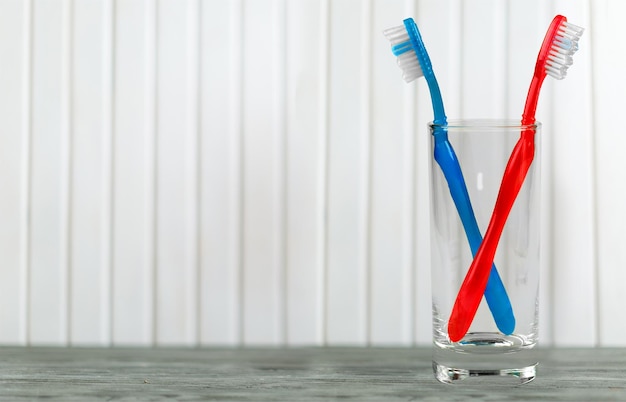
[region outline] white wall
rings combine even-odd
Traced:
[[[545,345],[626,345],[626,319],[620,306],[626,277],[624,238],[626,194],[626,133],[619,119],[626,107],[625,54],[619,29],[626,7],[622,0],[401,0],[235,0],[231,1],[171,0],[2,0],[0,10],[0,344],[188,344],[427,344],[430,340],[428,184],[427,168],[430,157],[426,124],[432,117],[426,83],[405,84],[381,30],[415,16],[439,77],[449,117],[519,117],[543,34],[556,12],[587,28],[566,81],[546,80],[537,115],[543,127],[543,254],[541,304],[541,342]]]

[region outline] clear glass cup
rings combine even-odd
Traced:
[[[505,168],[511,152],[524,130],[533,130],[535,135],[535,152],[534,159],[508,218],[498,245],[494,262],[510,301],[515,319],[514,332],[508,335],[500,332],[490,309],[483,296],[475,317],[465,337],[458,342],[451,342],[448,333],[448,321],[458,292],[473,258],[466,234],[446,180],[438,163],[432,158],[430,175],[431,197],[432,312],[433,326],[433,368],[435,377],[443,383],[481,383],[516,384],[528,382],[535,377],[538,360],[535,349],[538,333],[539,255],[540,213],[540,123],[523,127],[518,120],[488,120],[467,119],[451,121],[444,127],[429,124],[432,151],[435,147],[434,134],[446,131],[461,167],[480,233],[484,235],[490,220]]]

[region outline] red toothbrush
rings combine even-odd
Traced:
[[[511,154],[506,166],[492,216],[487,231],[461,286],[454,304],[448,324],[448,334],[452,342],[458,342],[465,336],[473,320],[485,290],[496,251],[505,223],[526,176],[534,157],[534,131],[535,115],[540,89],[547,74],[559,80],[564,78],[569,67],[572,63],[572,56],[578,49],[578,41],[584,29],[567,22],[566,16],[557,15],[553,20],[547,32],[539,53],[522,117],[522,127],[529,127],[523,131]]]

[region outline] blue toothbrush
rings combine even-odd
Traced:
[[[447,130],[447,120],[439,87],[428,55],[417,26],[412,18],[404,19],[404,25],[387,29],[384,34],[391,43],[393,54],[398,57],[398,64],[403,71],[403,78],[408,83],[424,75],[430,91],[434,113],[434,129],[433,134],[435,138],[434,159],[440,167],[448,184],[449,189],[461,220],[468,240],[472,255],[476,254],[482,242],[482,237],[471,205],[469,196],[457,157],[448,139]],[[496,268],[492,265],[487,285],[484,294],[489,307],[499,330],[506,335],[512,334],[515,327],[515,320],[509,298]]]

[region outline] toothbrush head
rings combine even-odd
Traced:
[[[559,80],[565,78],[568,69],[573,63],[572,55],[578,50],[578,42],[584,30],[584,29],[568,22],[565,16],[557,15],[553,20],[545,36],[538,58],[536,68],[541,68],[549,75]]]
[[[434,115],[434,122],[437,124],[445,125],[447,121],[440,89],[435,76],[431,62],[417,26],[412,18],[408,18],[403,21],[404,25],[386,29],[383,33],[391,43],[392,52],[397,58],[397,62],[403,73],[403,78],[407,83],[411,82],[420,77],[424,76],[430,92]]]
[[[411,82],[420,77],[425,76],[416,50],[419,52],[419,44],[422,43],[415,23],[411,17],[404,21],[404,25],[389,28],[383,31],[386,38],[390,41],[393,54],[397,57],[397,62],[403,73],[403,78],[407,83]]]
[[[556,15],[552,21],[547,31],[538,55],[533,77],[527,97],[522,118],[522,124],[530,124],[534,123],[538,100],[541,87],[545,77],[548,75],[559,80],[565,78],[568,69],[573,63],[573,55],[578,49],[578,42],[584,30],[584,29],[573,24],[567,22],[567,18],[561,15]]]

